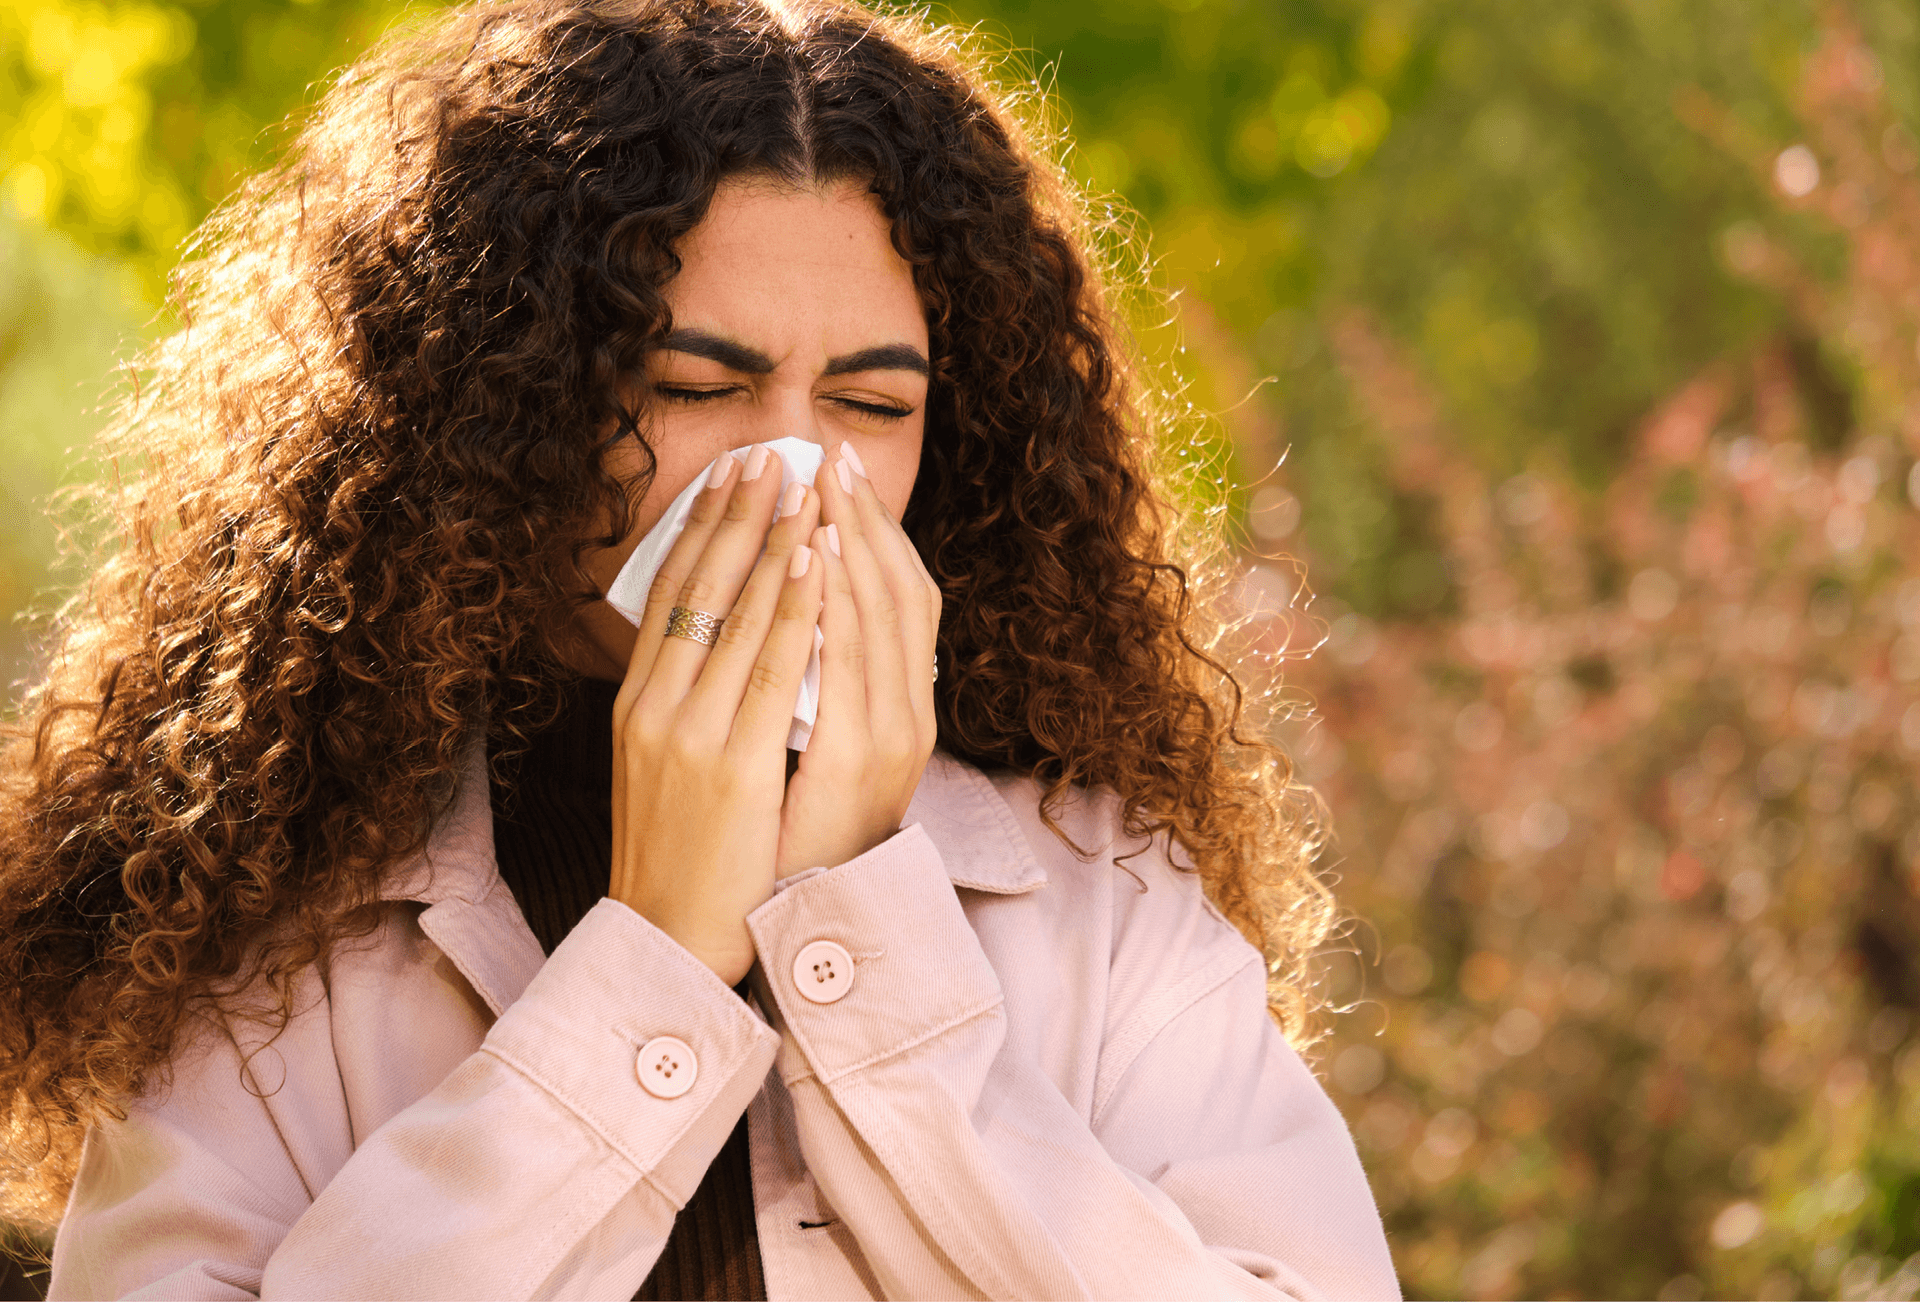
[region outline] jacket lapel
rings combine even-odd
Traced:
[[[383,899],[420,901],[429,905],[417,920],[422,930],[464,976],[497,1017],[519,999],[546,958],[498,870],[494,847],[489,785],[483,738],[467,748],[454,798],[422,853],[396,870],[380,891]]]

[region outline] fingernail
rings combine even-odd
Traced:
[[[706,479],[706,488],[711,489],[718,489],[725,481],[734,460],[730,455],[724,454],[713,462]]]
[[[836,524],[829,524],[826,528],[826,540],[830,549],[836,557],[841,556],[841,548]]]
[[[836,462],[835,469],[839,482],[846,493],[852,494],[852,481],[848,463],[844,459]]]
[[[791,578],[800,578],[805,574],[810,566],[812,555],[812,550],[803,544],[795,548],[790,561],[789,574]]]
[[[755,445],[747,458],[742,482],[756,480],[767,466],[770,456],[768,449],[763,445]]]
[[[840,451],[843,462],[850,465],[853,472],[863,478],[868,477],[857,451],[849,441],[844,441],[840,446]]]
[[[805,499],[806,487],[801,483],[796,481],[783,492],[777,513],[779,517],[787,517],[799,511]]]

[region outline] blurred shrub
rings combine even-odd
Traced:
[[[1295,741],[1341,828],[1343,898],[1361,920],[1352,955],[1330,957],[1329,981],[1353,1008],[1324,1059],[1379,1191],[1408,1289],[1423,1296],[1916,1296],[1920,1287],[1920,1073],[1920,814],[1911,777],[1920,747],[1920,388],[1920,191],[1910,139],[1887,109],[1879,62],[1837,10],[1794,92],[1799,131],[1769,141],[1740,132],[1705,91],[1686,110],[1691,122],[1773,190],[1785,216],[1818,227],[1846,251],[1837,277],[1819,275],[1760,224],[1728,232],[1727,262],[1792,304],[1792,326],[1705,366],[1633,428],[1617,468],[1597,494],[1550,467],[1496,475],[1470,457],[1429,368],[1357,306],[1329,331],[1337,365],[1390,456],[1387,490],[1419,509],[1439,558],[1446,614],[1376,619],[1330,602],[1324,648],[1297,673],[1322,716]],[[1298,607],[1271,613],[1264,634],[1273,650],[1314,635]],[[1813,339],[1852,380],[1838,416],[1828,373],[1806,359]]]

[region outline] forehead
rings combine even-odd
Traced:
[[[909,264],[892,248],[889,224],[876,199],[858,181],[800,188],[760,178],[731,178],[719,187],[705,219],[679,243],[682,269],[665,289],[676,327],[714,328],[780,356],[791,350],[834,352],[886,341],[925,342],[925,322]]]

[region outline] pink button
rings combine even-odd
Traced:
[[[823,1004],[836,1002],[850,991],[854,977],[854,966],[849,952],[837,943],[822,940],[813,942],[801,949],[793,964],[793,979],[801,994],[810,1001]]]
[[[697,1059],[689,1046],[680,1039],[668,1035],[650,1039],[639,1050],[636,1069],[640,1083],[653,1096],[664,1099],[679,1098],[693,1087],[698,1075]]]

